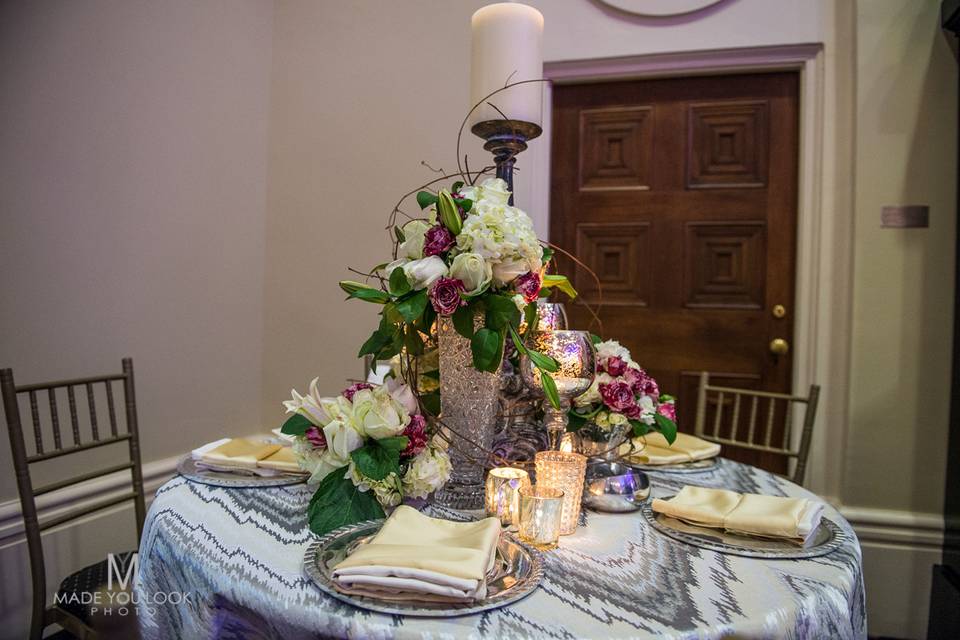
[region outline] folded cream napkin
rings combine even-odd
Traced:
[[[823,503],[802,498],[790,498],[750,494],[740,494],[732,491],[692,486],[684,486],[678,494],[669,500],[653,499],[652,510],[698,526],[723,529],[734,533],[773,538],[783,538],[801,544],[817,529],[822,515]]]
[[[707,459],[718,456],[720,452],[720,444],[708,442],[698,437],[682,433],[677,433],[677,437],[672,445],[668,443],[663,435],[657,432],[652,432],[634,441],[635,447],[640,450],[629,457],[629,460],[641,464],[658,465],[675,464]]]
[[[431,518],[410,507],[401,505],[397,507],[377,534],[334,568],[333,577],[335,587],[342,592],[389,600],[456,602],[471,602],[486,596],[486,575],[494,566],[501,525],[496,517],[474,522],[455,522]]]
[[[235,439],[225,438],[204,445],[192,451],[192,456],[199,466],[218,471],[263,475],[269,476],[281,473],[301,473],[291,448],[275,444],[256,442],[241,438]]]

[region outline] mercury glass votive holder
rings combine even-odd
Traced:
[[[519,539],[540,549],[550,549],[556,547],[561,533],[561,521],[564,503],[564,494],[562,490],[539,485],[522,487],[519,492]]]
[[[578,525],[585,476],[587,457],[577,453],[558,451],[543,451],[536,454],[535,459],[537,486],[552,487],[563,491],[564,495],[560,532],[561,536],[575,533]]]
[[[497,516],[503,526],[516,527],[519,521],[519,515],[520,489],[530,486],[529,476],[523,469],[508,467],[499,467],[490,470],[487,476],[485,486],[485,506],[487,516]]]

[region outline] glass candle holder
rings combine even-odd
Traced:
[[[519,535],[520,539],[540,549],[550,549],[556,547],[561,533],[561,523],[564,501],[564,492],[559,489],[539,485],[533,486],[527,486],[519,489]]]
[[[560,533],[564,535],[574,534],[578,525],[586,467],[587,457],[577,453],[558,451],[544,451],[536,453],[535,459],[537,486],[542,486],[560,489],[564,494]]]
[[[490,470],[487,476],[485,486],[485,504],[487,516],[497,516],[503,526],[516,526],[519,521],[519,491],[524,487],[530,487],[529,476],[525,470],[511,467],[499,467]]]

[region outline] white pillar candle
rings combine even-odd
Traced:
[[[488,95],[510,83],[541,78],[543,70],[542,48],[543,16],[538,10],[524,4],[504,2],[483,7],[472,15],[471,106],[480,102]],[[542,124],[542,83],[534,82],[510,88],[487,99],[510,119]],[[482,104],[470,115],[470,123],[500,119],[504,116],[487,104]]]

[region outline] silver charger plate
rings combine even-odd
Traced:
[[[244,474],[215,471],[198,467],[192,457],[188,454],[178,464],[177,470],[180,475],[191,481],[208,485],[233,488],[254,488],[284,486],[302,483],[309,477],[305,474],[284,474],[273,476],[261,476],[253,474],[248,475]]]
[[[690,462],[665,465],[656,465],[627,462],[630,466],[644,471],[651,472],[688,473],[698,473],[712,471],[718,466],[717,457],[708,459]]]
[[[683,543],[721,553],[746,557],[769,559],[804,559],[822,556],[830,553],[844,544],[847,540],[848,536],[837,524],[826,518],[822,518],[819,527],[802,547],[790,541],[738,535],[719,530],[695,526],[653,511],[651,501],[642,506],[641,511],[648,523],[662,533]]]
[[[537,588],[543,577],[543,559],[541,553],[505,533],[501,535],[498,545],[498,555],[495,567],[487,577],[488,594],[484,599],[470,603],[395,602],[341,593],[335,589],[332,579],[333,568],[359,545],[365,542],[382,527],[384,520],[378,519],[346,526],[328,533],[309,545],[304,555],[303,568],[305,575],[329,596],[359,608],[387,614],[421,617],[451,617],[468,615],[502,607],[526,597]]]

